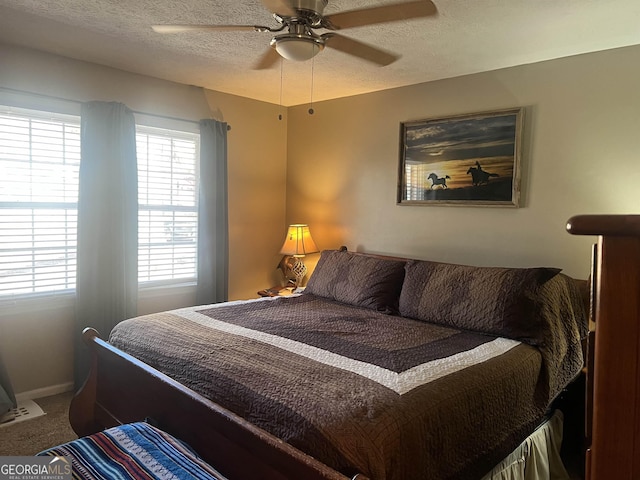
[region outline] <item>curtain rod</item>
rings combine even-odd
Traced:
[[[81,101],[58,96],[49,95],[7,87],[0,87],[0,90],[3,90],[15,93],[22,94],[30,95],[38,97],[46,98],[79,104],[86,103]],[[197,124],[199,124],[199,121],[190,120],[177,117],[156,114],[154,113],[145,112],[134,110],[130,110],[135,114],[143,115],[147,115],[170,120],[174,120]],[[231,130],[231,126],[227,123],[227,131]]]

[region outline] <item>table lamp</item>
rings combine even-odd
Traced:
[[[318,252],[319,250],[312,238],[307,224],[294,224],[289,226],[285,240],[280,251],[286,257],[281,264],[285,266],[283,272],[286,278],[294,278],[296,288],[301,286],[302,281],[307,273],[307,268],[302,259],[307,254]]]

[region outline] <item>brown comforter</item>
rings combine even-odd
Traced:
[[[578,372],[582,362],[577,326],[565,327],[566,317],[556,320],[556,329],[540,349],[512,340],[453,329],[358,308],[306,294],[298,297],[267,299],[184,309],[145,316],[123,322],[112,331],[109,342],[347,475],[361,472],[375,480],[459,479],[479,479],[516,446],[541,422],[553,397]],[[550,315],[568,314],[567,298],[553,298],[545,308]]]

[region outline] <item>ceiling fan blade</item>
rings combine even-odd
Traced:
[[[322,25],[329,29],[335,30],[369,25],[410,19],[436,15],[438,10],[431,0],[417,0],[408,2],[391,4],[382,6],[363,9],[347,11],[325,16]]]
[[[258,70],[270,68],[275,65],[277,61],[282,58],[280,56],[274,48],[268,48],[258,61],[252,68]]]
[[[286,0],[260,0],[266,8],[273,13],[288,16],[296,16],[296,12],[291,5],[290,1]]]
[[[325,46],[341,51],[348,54],[353,55],[381,66],[386,66],[396,61],[400,56],[356,40],[333,33],[326,33],[321,36],[326,41]]]
[[[195,31],[270,31],[269,27],[253,25],[192,25],[153,25],[152,28],[156,33],[177,33]]]

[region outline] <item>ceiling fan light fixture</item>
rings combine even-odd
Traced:
[[[306,35],[291,34],[289,35],[282,35],[277,37],[272,40],[272,45],[281,56],[286,59],[296,61],[305,61],[312,58],[320,52],[324,47],[324,42],[321,38],[317,38]]]

